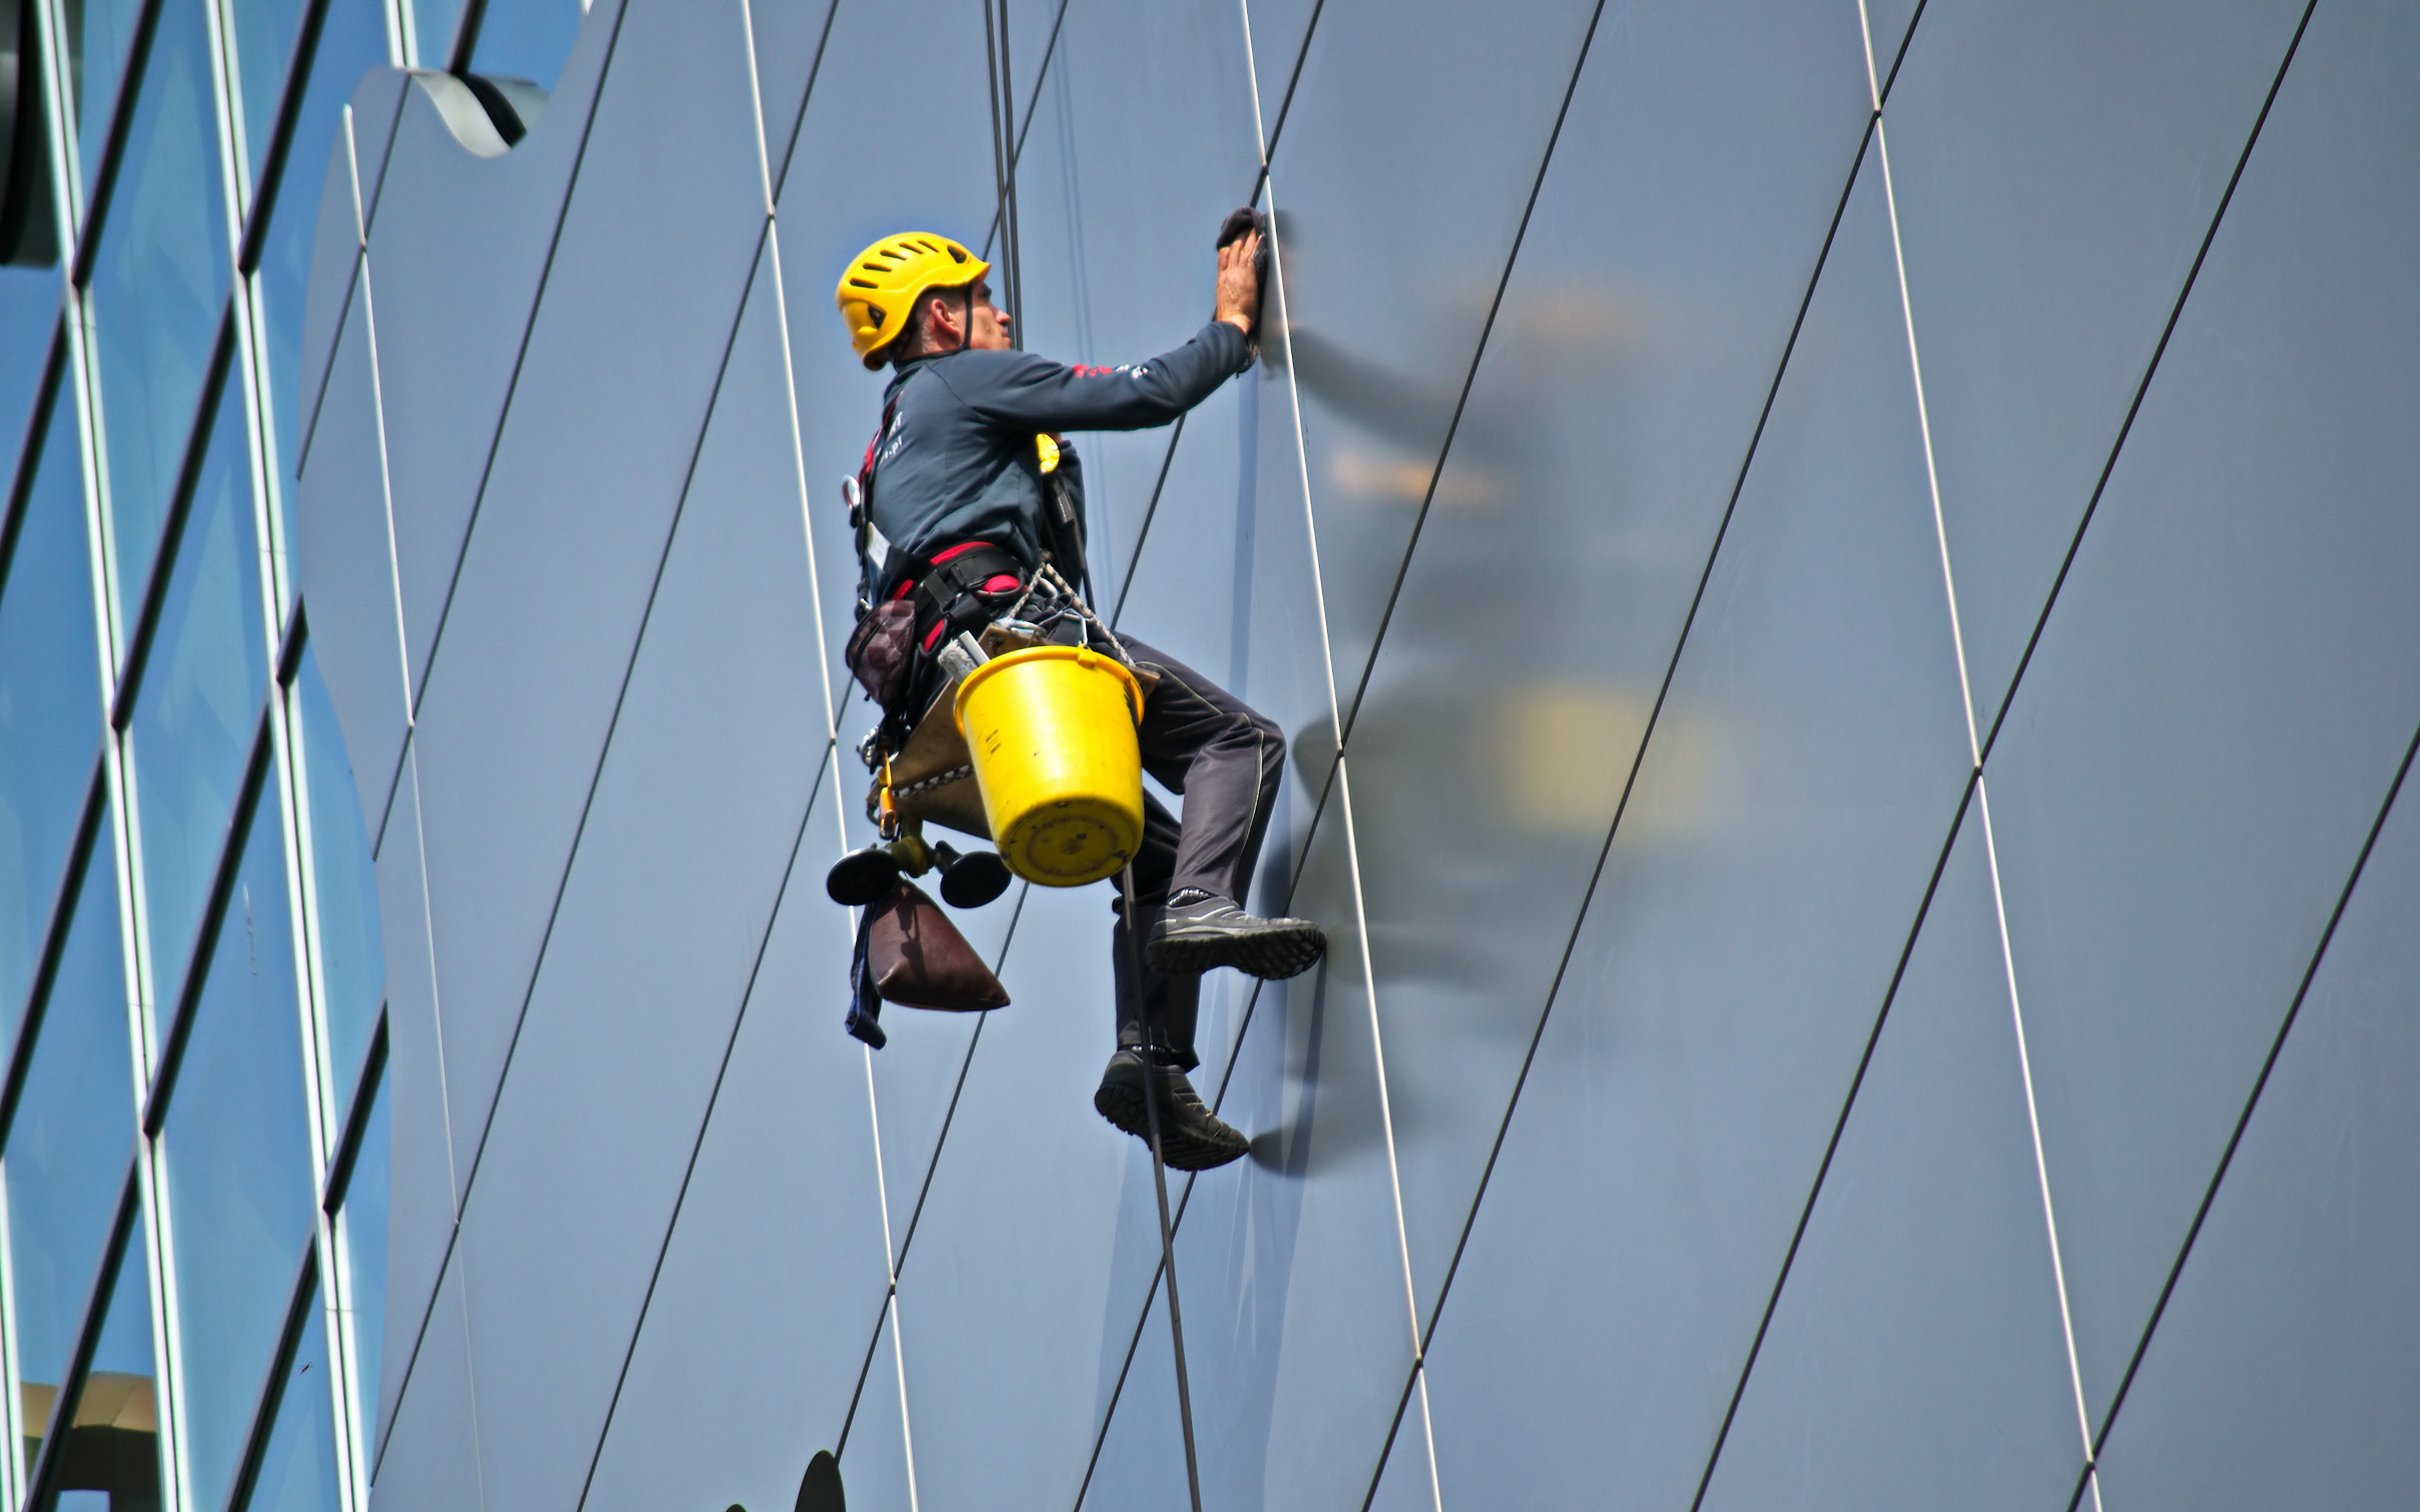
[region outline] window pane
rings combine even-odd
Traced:
[[[306,648],[297,687],[302,717],[302,762],[308,793],[331,1077],[334,1101],[341,1107],[350,1098],[383,991],[383,958],[373,858],[353,774],[329,694],[315,659]]]
[[[417,34],[417,66],[425,69],[442,69],[448,67],[456,26],[463,8],[463,0],[410,0],[409,8],[413,17]]]
[[[27,445],[32,406],[42,378],[60,306],[60,280],[56,268],[0,267],[0,495],[13,484],[23,449]]]
[[[122,80],[126,59],[145,0],[61,0],[61,24],[70,53],[70,91],[78,127],[78,147],[85,189],[88,194],[100,166]]]
[[[28,1425],[40,1424],[62,1379],[111,1228],[133,1144],[135,1094],[113,852],[104,838],[86,869],[63,957],[39,1024],[39,1036],[0,1165],[7,1185],[15,1352]]]
[[[275,438],[289,552],[296,539],[293,516],[295,455],[303,424],[297,411],[298,373],[308,283],[319,208],[319,190],[340,134],[343,109],[365,73],[388,62],[384,17],[373,0],[330,0],[283,175],[283,186],[262,250],[256,276],[264,312],[270,386],[269,431]]]
[[[305,0],[241,0],[231,7],[244,118],[245,146],[253,182],[256,185],[272,133]]]
[[[551,91],[554,87],[580,32],[585,9],[577,0],[490,0],[480,27],[473,61],[475,72],[527,79]]]
[[[189,1459],[197,1506],[222,1506],[259,1388],[284,1323],[295,1267],[312,1232],[314,1207],[295,967],[281,828],[276,806],[265,798],[254,818],[236,886],[227,900],[162,1136],[173,1205]]]
[[[275,1421],[247,1507],[248,1512],[334,1512],[339,1505],[334,1426],[326,1331],[320,1295],[315,1291],[296,1353],[285,1375]]]
[[[379,1412],[388,1257],[390,1174],[390,1110],[386,1081],[380,1078],[337,1220],[349,1280],[347,1300],[358,1374],[354,1393],[365,1438],[375,1431]]]
[[[176,1002],[268,687],[247,451],[240,397],[232,393],[222,403],[142,679],[131,732],[156,1000],[163,1011]]]
[[[138,1232],[131,1236],[111,1287],[111,1298],[93,1362],[69,1421],[73,1423],[58,1485],[60,1512],[128,1512],[159,1507],[161,1492],[151,1303],[144,1237]]]
[[[98,744],[101,704],[88,553],[72,396],[62,393],[53,409],[39,467],[0,588],[0,1052],[9,1043],[42,943]]]
[[[122,612],[130,623],[138,608],[191,429],[228,285],[230,261],[219,178],[201,4],[168,4],[163,10],[132,130],[125,164],[113,193],[90,289]]]

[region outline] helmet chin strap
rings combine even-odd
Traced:
[[[971,329],[972,283],[963,285],[962,322],[961,341],[957,351],[967,350],[970,342]]]

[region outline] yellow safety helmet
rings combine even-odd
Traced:
[[[928,233],[908,232],[878,239],[852,260],[836,287],[835,301],[849,329],[853,347],[870,370],[883,365],[882,352],[905,330],[907,317],[920,297],[932,288],[949,288],[970,284],[986,274],[990,266],[954,239]]]

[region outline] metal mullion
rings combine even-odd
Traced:
[[[172,4],[197,4],[202,7],[212,83],[221,167],[220,185],[226,212],[224,224],[229,237],[228,255],[232,263],[244,231],[251,197],[248,146],[240,96],[240,60],[235,54],[227,0],[164,0]]]
[[[387,1014],[382,1005],[354,1086],[319,1196],[320,1209],[333,1215],[347,1203],[360,1147],[365,1137],[370,1107],[383,1077],[389,1055]]]
[[[177,1284],[172,1203],[167,1195],[166,1153],[157,1134],[138,1133],[137,1174],[144,1192],[140,1216],[144,1223],[153,1303],[151,1313],[163,1512],[185,1512],[193,1507],[190,1497],[191,1473],[182,1405],[185,1399],[181,1343],[181,1299]]]
[[[281,779],[289,816],[289,891],[294,911],[301,985],[315,1190],[325,1187],[343,1134],[338,1071],[332,1058],[313,810],[310,799],[309,736],[301,717],[297,681],[301,657],[308,644],[307,622],[298,607],[294,624],[281,647],[275,697],[281,707]]]
[[[62,323],[54,319],[50,348],[27,416],[24,438],[14,474],[2,481],[7,490],[0,498],[0,598],[5,596],[10,566],[30,504],[30,495],[43,456],[43,440],[66,377],[65,339]]]
[[[57,0],[37,0],[30,8],[37,28],[32,41],[40,64],[45,124],[50,134],[49,154],[62,280],[67,280],[74,263],[72,254],[82,208],[82,183],[70,127],[64,49],[56,10]]]
[[[0,1502],[12,1508],[23,1505],[27,1469],[23,1461],[24,1429],[13,1277],[13,1242],[6,1196],[6,1161],[0,1159],[0,1433],[6,1436],[5,1448],[0,1448]]]

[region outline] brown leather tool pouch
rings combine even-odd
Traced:
[[[935,902],[913,884],[903,880],[887,897],[874,905],[867,922],[866,964],[874,985],[883,1000],[910,1007],[949,1011],[977,1011],[1007,1006],[1010,1000],[1003,987]]]
[[[845,648],[845,661],[861,687],[877,705],[889,712],[905,692],[914,668],[916,612],[913,602],[901,598],[876,606],[859,620]]]

